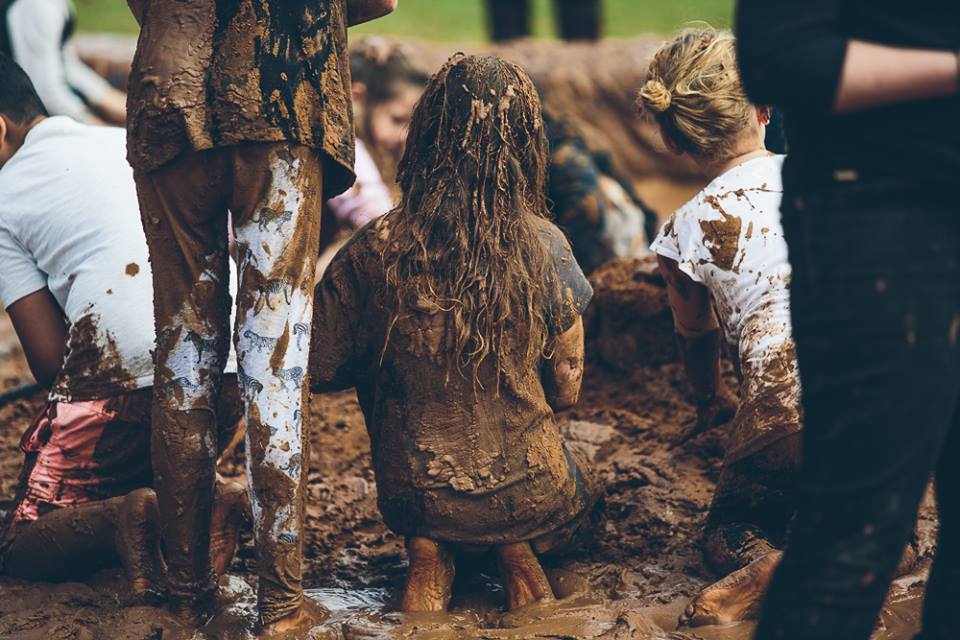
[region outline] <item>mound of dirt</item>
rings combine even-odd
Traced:
[[[597,268],[589,278],[594,290],[594,297],[586,317],[587,333],[591,337],[588,346],[602,362],[620,371],[629,372],[640,366],[656,366],[677,361],[679,356],[674,335],[673,321],[667,298],[666,288],[654,257],[638,259],[614,259]]]

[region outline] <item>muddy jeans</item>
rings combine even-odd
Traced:
[[[918,186],[863,181],[803,189],[787,184],[783,220],[793,268],[792,311],[803,393],[803,462],[798,480],[798,509],[783,560],[767,593],[757,639],[868,639],[902,553],[914,527],[918,507],[931,472],[935,475],[940,523],[939,544],[925,597],[922,639],[937,640],[960,637],[960,619],[955,610],[960,597],[960,296],[960,214],[955,199],[922,191]]]
[[[171,597],[195,602],[209,597],[215,586],[209,560],[209,531],[216,451],[216,403],[230,336],[229,319],[227,212],[232,212],[240,279],[234,336],[246,419],[247,467],[256,541],[260,615],[266,624],[295,612],[302,601],[302,535],[307,444],[302,427],[313,298],[313,277],[319,239],[322,192],[322,160],[316,150],[286,143],[256,143],[188,153],[152,172],[135,176],[154,276],[157,341],[152,453],[156,488],[168,558]]]
[[[703,543],[706,560],[713,570],[724,576],[743,567],[776,549],[781,548],[796,507],[794,489],[800,458],[800,433],[794,433],[767,446],[757,452],[735,462],[724,464],[715,491],[708,516]]]

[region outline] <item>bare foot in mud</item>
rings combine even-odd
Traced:
[[[211,529],[210,552],[211,564],[216,576],[222,576],[230,565],[238,545],[240,529],[245,516],[246,500],[246,491],[239,483],[218,478],[215,494],[215,498],[211,515]]]
[[[437,612],[446,610],[450,602],[455,571],[454,557],[442,544],[430,539],[418,537],[407,538],[407,548],[409,559],[409,566],[406,585],[401,604],[401,610],[405,612]]]
[[[500,545],[497,550],[499,560],[501,576],[508,596],[509,608],[513,610],[536,601],[551,600],[555,598],[551,587],[540,563],[528,542]]]
[[[274,622],[262,625],[258,638],[265,638],[277,640],[288,639],[292,640],[304,638],[306,633],[312,628],[322,623],[329,617],[330,613],[325,607],[304,596],[301,606],[294,613]]]
[[[159,514],[156,494],[153,490],[144,488],[130,492],[123,500],[116,520],[116,547],[130,584],[134,600],[139,603],[156,604],[163,598],[159,583],[164,571],[159,536]]]
[[[680,626],[722,625],[757,618],[763,597],[782,556],[782,551],[773,551],[708,587],[689,605],[679,621]]]

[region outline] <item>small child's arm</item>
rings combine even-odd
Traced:
[[[50,389],[61,369],[67,336],[67,327],[61,308],[48,288],[43,288],[16,301],[7,308],[7,312],[10,317],[33,375],[37,382],[44,388]]]
[[[584,370],[584,330],[582,318],[578,317],[572,327],[552,340],[552,356],[545,364],[542,374],[542,381],[548,402],[555,412],[574,406],[578,401]]]
[[[398,0],[347,0],[348,18],[348,26],[353,26],[367,22],[387,15],[391,13],[397,8]]]
[[[697,406],[697,420],[688,433],[681,439],[681,443],[713,427],[723,424],[732,418],[737,408],[737,399],[724,383],[720,372],[720,359],[721,343],[720,329],[707,287],[694,281],[681,271],[676,261],[658,254],[658,263],[667,285],[668,300],[672,311],[685,371],[696,396]]]

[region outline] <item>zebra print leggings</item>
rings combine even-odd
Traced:
[[[304,495],[308,449],[302,426],[308,384],[305,380],[313,302],[313,276],[319,239],[323,165],[319,153],[309,148],[283,143],[256,143],[188,153],[155,171],[136,176],[142,214],[154,274],[157,341],[152,456],[168,558],[171,596],[202,609],[215,587],[209,561],[209,527],[216,453],[216,404],[223,367],[228,352],[230,301],[228,286],[228,209],[232,214],[240,279],[234,335],[247,427],[247,467],[256,538],[260,616],[266,624],[295,613],[302,600],[301,568]]]

